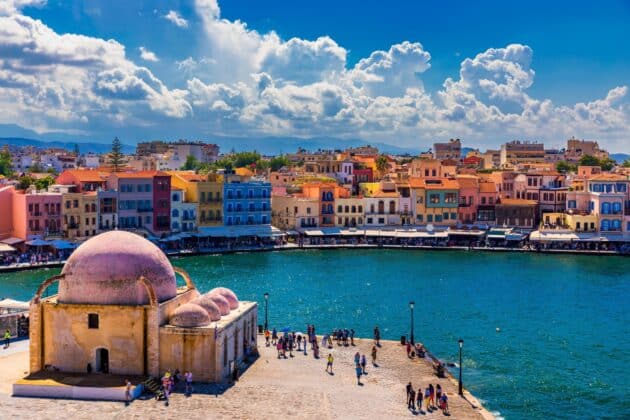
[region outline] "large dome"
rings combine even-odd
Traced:
[[[135,305],[150,303],[145,286],[137,280],[142,275],[152,284],[159,302],[167,300],[176,296],[176,279],[174,271],[169,261],[163,252],[151,242],[136,234],[124,231],[110,231],[91,238],[76,249],[66,263],[62,271],[66,276],[59,281],[59,303]]]

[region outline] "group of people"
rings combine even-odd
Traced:
[[[445,415],[449,414],[448,398],[446,394],[442,389],[440,384],[437,384],[434,388],[433,384],[430,384],[423,390],[421,385],[416,391],[410,381],[406,386],[407,404],[407,408],[415,412],[416,410],[422,412],[423,404],[427,412],[431,412],[436,409],[441,409]]]
[[[185,385],[184,391],[185,395],[189,396],[192,395],[193,389],[192,382],[193,384],[193,375],[191,371],[185,371],[182,377],[181,373],[178,369],[174,370],[172,373],[170,369],[165,372],[163,377],[161,378],[162,386],[163,397],[165,401],[165,405],[169,406],[169,401],[170,395],[175,389],[179,383],[183,381]],[[156,399],[158,399],[160,395],[156,395]]]
[[[319,346],[315,332],[315,326],[310,324],[307,327],[307,333],[303,335],[300,333],[285,331],[280,335],[275,327],[271,332],[267,328],[264,332],[265,342],[267,347],[272,346],[276,346],[278,358],[287,358],[287,352],[289,353],[289,357],[293,357],[293,350],[295,349],[299,352],[303,351],[304,355],[307,355],[307,347],[309,342],[315,358],[319,358]],[[325,345],[324,340],[321,344]]]

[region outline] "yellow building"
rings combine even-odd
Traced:
[[[545,227],[562,228],[569,229],[575,232],[594,232],[597,230],[598,222],[597,214],[587,214],[577,213],[573,214],[567,213],[544,213],[544,217],[541,223],[541,228],[544,229]]]
[[[187,202],[194,202],[198,204],[197,215],[197,227],[203,227],[223,225],[222,213],[223,207],[223,177],[219,175],[213,174],[204,175],[196,174],[192,171],[170,171],[171,179],[171,185],[175,188],[184,189]]]
[[[319,206],[320,201],[316,198],[310,198],[299,194],[293,195],[273,196],[271,201],[272,213],[272,225],[281,229],[287,230],[291,229],[302,228],[317,227],[320,215]]]
[[[185,272],[173,267],[160,249],[138,235],[123,231],[109,231],[86,241],[71,255],[60,274],[43,282],[30,304],[30,373],[37,377],[46,376],[47,372],[80,374],[88,377],[99,372],[128,377],[159,377],[168,369],[193,372],[195,380],[210,382],[224,381],[232,371],[256,346],[257,304],[253,302],[240,302],[230,289],[217,288],[201,296]],[[34,396],[34,392],[44,392],[46,396],[56,396],[54,386],[42,391],[27,377],[14,385],[14,395]],[[60,285],[58,294],[47,298],[42,297],[47,287],[56,282]],[[186,286],[177,288],[176,272],[184,278]]]
[[[336,214],[335,212],[335,225],[338,227],[351,227],[362,226],[364,225],[365,211],[365,199],[358,197],[340,198],[335,199]]]
[[[86,238],[96,235],[98,228],[97,201],[97,192],[73,193],[62,193],[62,229],[64,237],[68,239]]]
[[[412,205],[414,212],[414,219],[416,224],[431,224],[441,226],[453,226],[457,225],[458,216],[459,194],[459,184],[456,179],[448,178],[432,179],[414,178],[410,178],[409,183],[411,190]]]

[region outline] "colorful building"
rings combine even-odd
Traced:
[[[341,197],[350,197],[349,191],[333,182],[309,182],[302,185],[302,194],[306,197],[319,200],[319,226],[326,227],[331,227],[335,226],[335,200]]]
[[[361,197],[340,197],[335,200],[336,213],[335,214],[336,227],[355,227],[364,225],[365,219],[365,199]]]
[[[171,232],[194,232],[197,228],[197,210],[198,204],[195,202],[190,202],[186,200],[185,194],[185,190],[178,188],[171,188]]]
[[[264,181],[244,178],[236,175],[226,175],[223,187],[223,212],[225,225],[263,225],[271,223],[271,183]]]
[[[70,169],[62,172],[56,179],[56,183],[62,185],[74,185],[78,193],[94,191],[105,188],[107,184],[106,179],[109,174],[97,170],[77,169]]]
[[[62,213],[63,237],[69,239],[84,239],[96,235],[98,230],[97,191],[84,192],[86,193],[74,192],[68,192],[62,193]],[[76,190],[73,186],[72,191]]]
[[[495,207],[496,217],[496,225],[499,226],[515,227],[529,229],[535,228],[538,224],[538,204],[536,200],[518,199],[507,199],[501,199]]]
[[[153,171],[145,171],[141,172],[123,172],[113,173],[108,179],[108,188],[118,191],[118,226],[124,229],[144,228],[155,234],[167,233],[170,229],[170,184],[171,176],[165,172]]]
[[[40,236],[44,238],[53,236],[60,236],[62,227],[61,216],[62,195],[60,193],[38,192],[29,192],[21,190],[15,190],[13,196],[12,204],[13,224],[13,236],[24,240],[28,240],[34,236]]]
[[[272,222],[273,226],[286,230],[300,228],[310,228],[319,226],[320,208],[320,203],[319,199],[306,197],[301,194],[290,194],[288,195],[274,195],[271,200],[272,212]]]
[[[456,179],[452,178],[429,179],[417,178],[410,178],[409,182],[412,192],[412,198],[415,205],[415,220],[417,224],[431,224],[441,226],[453,226],[457,225],[458,215],[459,193],[459,184]]]
[[[197,174],[191,171],[170,171],[172,185],[183,190],[186,202],[191,203],[197,203],[197,227],[203,227],[223,225],[223,176],[212,174],[205,175]]]

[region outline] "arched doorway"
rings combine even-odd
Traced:
[[[101,373],[109,373],[109,351],[104,348],[98,348],[96,352],[95,362],[96,372]]]

